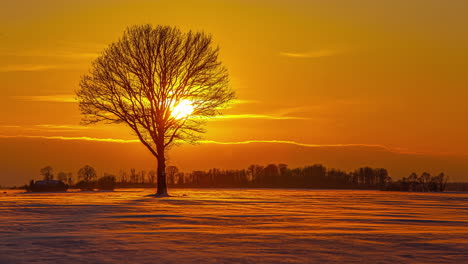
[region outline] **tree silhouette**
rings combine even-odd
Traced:
[[[183,141],[193,143],[197,141],[201,132],[204,132],[203,125],[207,117],[219,114],[219,110],[234,98],[234,92],[228,87],[228,72],[218,59],[218,48],[213,48],[211,36],[198,32],[184,33],[176,27],[143,25],[129,27],[118,41],[110,45],[92,64],[90,72],[82,77],[77,95],[83,117],[83,122],[88,124],[97,122],[124,123],[130,127],[142,143],[157,159],[157,196],[167,196],[167,190],[165,170],[166,150],[176,143]]]
[[[142,170],[140,173],[140,183],[144,184],[146,179],[146,171]]]
[[[114,190],[116,185],[116,178],[114,175],[110,174],[105,174],[104,176],[98,179],[97,184],[98,189],[103,190]]]
[[[121,169],[119,173],[120,175],[120,182],[125,183],[126,183],[128,179],[127,176],[128,176],[126,171],[122,170]]]
[[[97,178],[96,172],[94,168],[88,165],[86,165],[78,170],[78,177],[83,180],[83,181],[88,183],[95,179]]]
[[[131,168],[130,171],[130,182],[135,183],[137,183],[138,174],[135,168]]]
[[[166,168],[166,172],[168,180],[168,184],[172,185],[173,184],[176,182],[175,179],[176,174],[180,171],[179,170],[176,166],[169,166]]]
[[[156,172],[154,170],[150,170],[148,173],[148,177],[151,184],[155,183],[156,177]]]
[[[424,172],[420,175],[419,180],[422,186],[424,192],[430,191],[429,190],[429,185],[431,177],[431,174],[426,172]]]
[[[437,187],[436,186],[436,191],[438,191],[443,192],[445,189],[447,184],[448,178],[444,173],[440,173],[439,175],[435,176],[433,180],[435,183]]]
[[[43,168],[40,171],[40,173],[44,180],[49,181],[47,180],[52,180],[53,178],[53,170],[51,166],[47,166]]]

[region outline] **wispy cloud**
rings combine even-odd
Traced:
[[[55,95],[51,95],[31,96],[15,96],[15,98],[24,101],[28,101],[47,102],[58,102],[73,103],[78,101],[75,99],[75,95],[69,94],[57,94]]]
[[[241,145],[257,143],[274,144],[281,144],[294,145],[304,147],[316,148],[333,147],[339,148],[348,147],[360,147],[380,149],[384,151],[401,154],[428,154],[426,153],[422,153],[409,150],[405,148],[392,148],[384,145],[378,144],[353,143],[347,144],[311,144],[298,142],[294,141],[284,140],[252,140],[238,141],[224,142],[209,140],[201,140],[197,143],[204,144],[232,145]]]
[[[339,53],[337,50],[326,49],[322,49],[322,50],[315,51],[299,52],[280,52],[280,55],[283,56],[295,58],[313,58],[328,57],[333,56]]]
[[[202,144],[227,145],[243,145],[259,143],[262,144],[276,144],[293,145],[301,147],[314,148],[349,148],[353,147],[372,148],[388,152],[400,154],[415,155],[457,155],[453,153],[444,153],[436,152],[432,153],[413,151],[406,148],[396,147],[390,147],[380,144],[353,143],[343,144],[312,144],[299,142],[288,140],[254,140],[232,141],[201,140],[195,143]],[[141,142],[137,139],[102,138],[83,136],[52,136],[30,135],[4,135],[0,134],[0,138],[19,138],[42,139],[54,140],[75,141],[86,141],[103,142],[127,144],[132,143],[137,143]],[[184,143],[183,141],[178,143]]]
[[[307,147],[367,147],[380,148],[385,149],[390,151],[391,149],[383,145],[375,144],[310,144],[284,140],[250,140],[242,141],[224,142],[209,140],[201,140],[203,141],[199,141],[199,143],[211,144],[232,145],[238,145],[256,143],[272,143],[287,144],[300,146]]]
[[[24,138],[41,139],[45,139],[66,140],[72,140],[91,141],[104,142],[125,143],[132,143],[139,142],[139,140],[128,140],[124,139],[106,138],[98,138],[82,136],[83,137],[78,137],[56,136],[50,136],[30,135],[0,135],[0,138]]]
[[[34,125],[37,127],[49,129],[68,129],[81,130],[88,129],[91,127],[76,125],[61,125],[45,124],[41,124],[39,125]]]
[[[66,67],[65,65],[51,64],[18,64],[14,65],[10,65],[0,66],[0,72],[30,72],[45,71],[57,69]]]
[[[309,119],[305,117],[281,116],[269,115],[261,114],[234,114],[230,115],[221,115],[208,118],[211,120],[216,120],[237,119],[260,119],[279,120],[296,120]]]
[[[0,125],[0,129],[7,131],[13,131],[32,132],[30,131],[37,132],[46,132],[55,133],[72,132],[76,132],[91,129],[95,127],[90,127],[78,125],[66,125],[44,124],[40,124],[38,125]]]
[[[421,154],[414,152],[410,152],[402,148],[391,148],[383,145],[375,144],[361,144],[357,143],[349,144],[311,144],[298,142],[294,141],[284,140],[257,140],[235,141],[224,142],[220,141],[208,140],[201,140],[196,143],[203,144],[230,145],[242,145],[258,143],[271,144],[280,144],[293,145],[297,146],[314,148],[327,147],[363,147],[380,149],[385,151],[403,154]],[[140,140],[127,139],[105,138],[100,138],[81,136],[83,137],[53,136],[27,135],[0,135],[0,138],[21,138],[44,139],[58,140],[75,141],[92,141],[99,142],[122,143],[136,143]]]
[[[21,126],[17,125],[0,125],[1,128],[21,128]]]
[[[259,103],[259,101],[257,100],[249,100],[239,99],[235,99],[231,101],[233,102],[231,103],[236,104],[244,104],[255,103]]]
[[[228,104],[218,108],[218,110],[222,110],[231,109],[237,105],[246,104],[260,103],[258,102],[260,101],[254,100],[239,99],[235,99],[231,101]]]
[[[22,51],[21,52],[15,51],[0,51],[0,61],[13,61],[10,59],[2,60],[6,57],[15,58],[16,63],[13,63],[0,65],[0,72],[37,72],[55,70],[80,68],[84,62],[97,57],[99,53],[87,52],[65,51]],[[24,62],[23,63],[18,62],[17,59]],[[25,58],[28,62],[24,63]],[[38,61],[43,63],[35,63]]]
[[[20,51],[22,52],[14,51],[0,51],[0,56],[19,57],[40,57],[44,58],[45,57],[51,58],[76,59],[83,59],[96,58],[99,54],[100,53],[89,52],[67,51]]]

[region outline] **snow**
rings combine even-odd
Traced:
[[[180,189],[170,190],[171,197],[163,198],[146,197],[155,190],[145,189],[121,189],[113,192],[23,193],[19,191],[9,191],[0,195],[0,263],[276,263],[341,263],[345,262],[376,263],[462,263],[468,261],[468,193],[418,193],[338,190],[222,189]]]

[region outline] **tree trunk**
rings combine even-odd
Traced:
[[[167,190],[166,178],[166,174],[165,169],[166,171],[165,157],[164,148],[160,148],[158,152],[159,156],[157,160],[158,160],[157,175],[157,189],[156,196],[166,196],[168,195]]]

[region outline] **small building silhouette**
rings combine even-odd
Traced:
[[[69,186],[60,180],[41,180],[34,182],[32,179],[30,183],[27,187],[26,190],[29,192],[62,192],[67,191]]]

